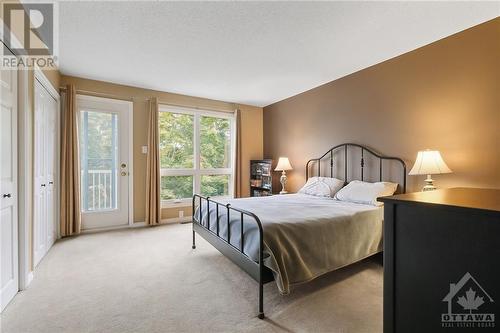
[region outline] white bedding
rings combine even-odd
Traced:
[[[265,197],[258,197],[227,200],[232,206],[252,212],[260,218],[264,231],[265,265],[275,272],[276,282],[281,293],[288,294],[290,286],[311,280],[325,273],[360,260],[382,250],[383,207],[344,202],[330,198],[299,194],[290,194]],[[244,229],[244,252],[254,260],[258,260],[258,232],[256,226],[249,217],[245,216]],[[240,231],[239,214],[231,213],[231,242],[235,247],[240,247]],[[227,239],[227,220],[223,209],[219,211],[220,221],[220,236]],[[210,206],[210,229],[215,232],[215,205]],[[202,212],[202,223],[206,226],[206,205],[204,202]]]

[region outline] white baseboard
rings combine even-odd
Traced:
[[[85,230],[82,230],[82,234],[94,233],[103,231],[120,230],[120,229],[133,228],[146,227],[147,225],[144,220],[140,222],[135,222],[132,224],[117,226],[98,228],[89,229]],[[191,222],[193,217],[189,216],[185,216],[181,218],[173,218],[163,219],[159,222],[162,224],[169,224],[180,223]]]
[[[107,231],[124,229],[134,227],[131,225],[128,224],[124,225],[107,227],[96,228],[88,229],[84,229],[80,232],[83,234],[99,232],[103,231]]]
[[[30,284],[32,281],[34,277],[34,273],[32,270],[28,275],[26,279],[26,283],[25,284],[24,289],[27,289]]]

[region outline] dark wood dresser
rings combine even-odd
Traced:
[[[426,192],[411,193],[380,198],[384,205],[384,332],[498,332],[500,327],[500,189],[453,188]]]

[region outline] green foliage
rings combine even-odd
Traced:
[[[229,119],[202,116],[200,119],[200,149],[201,153],[200,160],[201,168],[226,168],[230,167],[230,163],[229,159],[230,155],[230,123]]]
[[[194,116],[167,112],[160,112],[159,116],[160,150],[160,166],[165,169],[194,168]],[[230,139],[231,131],[229,119],[205,116],[200,116],[200,165],[202,169],[229,168],[231,164],[230,157]],[[193,194],[193,176],[163,176],[161,180],[161,196],[163,200],[179,198],[190,198]],[[202,194],[211,196],[228,195],[229,175],[206,175],[201,177],[201,190]]]
[[[219,196],[226,195],[230,192],[228,191],[229,179],[229,175],[202,175],[201,178],[201,194],[207,196]]]
[[[160,195],[162,200],[188,198],[193,196],[193,176],[161,176],[161,188]]]
[[[117,156],[117,115],[105,112],[83,111],[80,116],[80,146],[81,168],[88,171],[82,175],[82,206],[84,210],[89,211],[115,207],[116,199],[116,174],[114,176],[109,171],[115,168]]]
[[[113,154],[117,153],[113,146],[113,134],[117,135],[113,131],[113,124],[114,122],[116,127],[116,115],[110,113],[85,111],[81,114],[80,136],[80,152],[85,152],[85,140],[87,140],[87,146],[88,170],[109,170],[113,168],[112,164]],[[83,130],[84,126],[84,118],[86,114],[88,121],[87,131],[88,135],[85,139],[85,134]]]
[[[171,113],[169,112],[159,112],[159,133],[160,167],[163,168],[193,168],[193,141],[194,117],[191,115]]]

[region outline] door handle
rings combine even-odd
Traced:
[[[3,194],[3,198],[11,198],[11,193],[7,193],[9,194]]]
[[[51,181],[50,180],[49,185],[53,185],[54,183],[55,182]]]
[[[121,168],[125,168],[128,166],[124,163],[122,163],[121,166]]]
[[[121,176],[126,176],[127,174],[127,172],[123,171],[121,172]]]
[[[41,184],[41,187],[46,187],[46,184]]]

